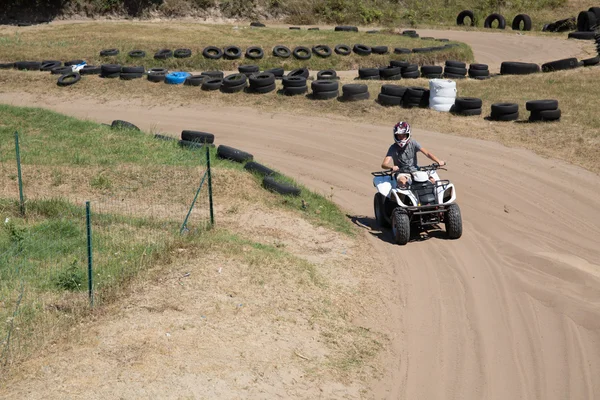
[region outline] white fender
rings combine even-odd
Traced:
[[[379,193],[386,197],[387,197],[391,190],[396,187],[396,180],[389,176],[375,176],[373,179],[373,184],[377,189]]]

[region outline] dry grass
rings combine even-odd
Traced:
[[[300,45],[310,47],[319,44],[326,44],[332,47],[341,43],[351,46],[356,43],[371,45],[382,45],[407,48],[439,46],[445,44],[437,41],[413,39],[394,34],[376,34],[335,32],[331,30],[313,31],[297,31],[273,28],[256,29],[247,26],[213,25],[203,25],[191,23],[173,23],[111,22],[107,21],[102,23],[68,24],[41,26],[26,30],[15,27],[0,27],[0,59],[11,62],[23,60],[61,60],[84,59],[91,65],[99,65],[103,63],[118,63],[128,65],[143,65],[147,68],[165,67],[171,70],[234,70],[241,64],[257,64],[263,69],[278,67],[290,69],[306,66],[312,69],[347,69],[390,64],[389,59],[400,59],[400,55],[371,55],[364,58],[353,53],[348,56],[333,55],[325,59],[314,56],[309,60],[283,59],[272,56],[272,48],[279,44],[293,48]],[[264,48],[265,58],[255,61],[243,58],[236,60],[210,60],[202,57],[202,50],[209,45],[223,47],[230,45],[240,46],[244,50],[251,45]],[[402,58],[422,62],[430,62],[447,59],[473,60],[472,52],[468,46],[463,45],[446,50],[423,54],[411,54]],[[192,50],[192,57],[184,59],[155,60],[152,55],[161,48],[188,48]],[[119,48],[121,53],[115,57],[99,57],[99,51],[108,48]],[[129,58],[126,53],[135,49],[144,50],[147,56],[141,59]]]
[[[530,149],[541,155],[561,159],[595,172],[600,171],[600,119],[595,106],[600,94],[600,86],[592,84],[600,78],[600,67],[592,67],[573,70],[523,76],[502,76],[484,81],[466,80],[457,82],[458,95],[482,98],[484,103],[482,116],[472,117],[461,117],[425,109],[401,109],[402,116],[412,122],[416,127],[469,137],[497,141],[505,145]],[[244,93],[229,94],[202,91],[198,88],[154,84],[142,79],[133,81],[106,80],[95,77],[86,78],[76,85],[65,88],[55,86],[55,77],[46,74],[8,71],[0,77],[1,90],[8,92],[28,92],[36,95],[45,94],[52,98],[65,97],[94,97],[100,102],[115,99],[127,99],[138,100],[145,104],[154,104],[158,98],[162,104],[200,104],[205,103],[256,108],[313,115],[326,115],[330,117],[382,124],[392,124],[398,117],[398,110],[381,106],[374,100],[380,91],[381,81],[361,81],[369,86],[371,100],[352,103],[344,103],[334,100],[324,102],[311,100],[304,96],[287,97],[274,92],[264,95],[252,95]],[[487,121],[491,104],[497,102],[514,102],[520,104],[520,119],[527,119],[528,113],[525,109],[526,100],[556,98],[563,113],[561,123],[512,123]],[[408,86],[428,86],[428,81],[424,79],[398,81],[393,83]],[[342,79],[341,83],[356,82],[352,79]]]

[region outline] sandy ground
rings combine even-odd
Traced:
[[[149,106],[116,102],[97,104],[93,99],[64,103],[45,98],[0,93],[1,103],[42,106],[74,116],[105,122],[124,118],[145,129],[156,128],[175,135],[183,129],[201,129],[215,133],[216,141],[252,152],[255,158],[326,194],[334,187],[334,200],[364,224],[373,252],[385,259],[377,278],[386,297],[387,311],[382,329],[390,333],[392,339],[382,380],[373,383],[374,398],[410,399],[597,399],[600,394],[600,352],[600,264],[598,257],[600,177],[584,170],[553,160],[543,159],[528,151],[507,148],[494,143],[414,129],[416,140],[450,164],[442,176],[455,182],[463,215],[464,235],[459,241],[446,241],[439,235],[401,247],[390,243],[390,233],[378,231],[373,222],[372,199],[374,192],[369,172],[376,171],[391,140],[391,127],[364,125],[336,118],[310,118],[234,108]],[[513,47],[511,60],[526,60],[537,51],[536,62],[567,57],[558,47],[530,37],[540,44]],[[53,390],[42,375],[28,381],[29,390]],[[477,61],[493,64],[504,50],[476,53]],[[481,33],[472,33],[475,42],[481,40]],[[448,32],[431,35],[451,38]],[[499,48],[491,41],[489,49]]]

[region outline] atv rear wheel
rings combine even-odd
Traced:
[[[403,245],[407,244],[410,238],[410,218],[402,209],[396,208],[392,215],[392,229],[395,240],[397,244]]]
[[[390,226],[389,222],[385,219],[385,198],[381,193],[376,193],[374,197],[374,213],[376,220],[380,227],[384,227],[389,228]]]
[[[445,219],[445,226],[447,234],[449,239],[459,239],[462,235],[462,221],[461,212],[458,204],[451,204],[448,208],[446,212]]]

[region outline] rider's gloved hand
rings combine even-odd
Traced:
[[[441,166],[445,166],[446,164],[446,162],[442,160],[440,160],[439,165]]]
[[[397,166],[393,166],[392,169],[392,171],[398,171],[399,169],[399,167]]]

